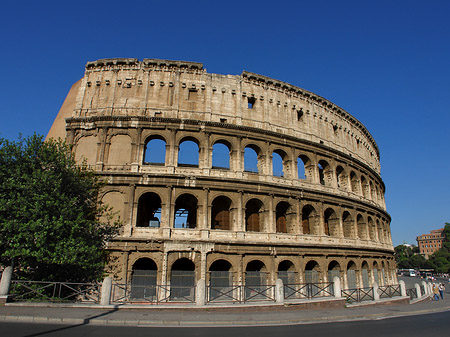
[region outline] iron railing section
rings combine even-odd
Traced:
[[[13,280],[11,283],[11,288],[10,293],[14,300],[29,301],[67,302],[85,302],[98,303],[100,302],[101,284],[97,283],[83,283],[61,282],[28,281],[22,280]]]
[[[421,295],[421,296],[425,296],[425,289],[424,285],[420,285]]]
[[[334,290],[333,283],[326,282],[328,283],[315,283],[293,284],[284,284],[284,299],[293,299],[306,298],[310,299],[312,298],[334,296]]]
[[[242,291],[242,286],[219,287],[211,286],[207,286],[207,300],[206,298],[207,303],[218,302],[241,302],[242,296],[241,297]]]
[[[348,302],[358,302],[374,300],[374,293],[373,288],[357,288],[353,289],[345,289],[341,291],[342,297],[345,297]]]
[[[244,285],[240,287],[242,287],[243,297],[243,302],[258,301],[275,301],[275,285]]]
[[[409,296],[412,301],[414,298],[418,298],[417,289],[415,288],[411,288],[413,289],[408,289],[406,290],[407,296]]]
[[[380,298],[391,298],[397,296],[401,296],[401,290],[400,285],[389,285],[385,286],[378,286]],[[417,297],[417,292],[416,295]]]
[[[140,286],[125,284],[113,283],[111,291],[111,303],[135,303],[137,302],[142,303],[183,302],[194,303],[195,301],[196,286],[180,286],[158,285]]]

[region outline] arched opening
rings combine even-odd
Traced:
[[[144,227],[159,228],[161,220],[161,201],[160,197],[155,193],[149,192],[144,194],[139,198],[138,205],[138,209],[137,220],[136,227]]]
[[[231,288],[233,284],[233,275],[231,271],[232,266],[228,261],[221,259],[222,260],[217,260],[212,263],[209,269],[209,286],[210,284],[209,299],[211,301],[232,301],[235,297],[232,292]]]
[[[268,290],[266,286],[268,282],[268,273],[266,273],[266,268],[264,263],[258,260],[253,260],[247,264],[246,268],[245,277],[245,300],[256,299],[262,299],[267,298],[267,292]]]
[[[369,267],[367,262],[365,260],[362,264],[361,273],[362,278],[363,288],[370,288],[369,275]]]
[[[311,163],[310,159],[305,155],[301,155],[297,158],[298,178],[298,179],[305,180],[309,180],[308,169],[310,167]]]
[[[183,167],[183,166],[188,167],[199,167],[199,150],[198,141],[193,138],[189,138],[182,141],[179,146],[178,161],[178,166]]]
[[[173,301],[187,301],[191,302],[195,300],[195,264],[190,260],[186,258],[181,258],[176,261],[172,266],[171,270],[170,283],[170,299]]]
[[[337,166],[336,171],[336,176],[337,184],[338,188],[345,188],[347,184],[346,183],[344,175],[344,170],[342,166]]]
[[[335,277],[338,277],[341,282],[341,272],[339,263],[336,261],[331,261],[328,266],[328,282],[332,283],[333,282]]]
[[[276,176],[281,177],[285,176],[285,160],[286,156],[287,156],[285,152],[281,150],[275,150],[272,154],[272,166],[273,176]]]
[[[361,214],[358,214],[357,217],[357,218],[358,238],[362,240],[367,240],[367,227],[363,217]]]
[[[361,183],[362,195],[364,198],[368,198],[369,196],[369,185],[365,177],[363,176],[361,176]]]
[[[308,285],[306,289],[308,291],[306,291],[308,298],[314,297],[315,296],[321,291],[318,284],[320,283],[320,269],[319,264],[315,261],[310,261],[306,264],[305,269],[305,281]]]
[[[319,181],[321,185],[329,185],[329,167],[328,163],[324,160],[320,160],[318,164],[319,177]]]
[[[305,283],[308,283],[315,284],[319,283],[320,269],[319,264],[315,261],[310,261],[306,264],[305,269]]]
[[[376,238],[376,230],[375,225],[371,217],[369,216],[367,221],[368,223],[369,235],[369,239],[374,242]]]
[[[325,235],[336,237],[338,237],[339,229],[339,219],[336,214],[334,210],[330,208],[329,208],[325,210],[324,215],[324,231]]]
[[[256,199],[252,199],[247,202],[245,212],[246,227],[246,231],[252,232],[259,232],[263,231],[262,225],[263,223],[263,218],[262,214],[263,210],[263,204],[260,200]]]
[[[382,228],[380,224],[379,220],[376,221],[377,225],[378,236],[378,240],[380,243],[384,243],[383,232],[382,233]]]
[[[131,289],[130,298],[134,300],[141,299],[152,301],[156,301],[157,270],[157,265],[152,259],[148,258],[140,258],[134,263],[132,268],[131,283]]]
[[[358,187],[359,183],[358,178],[354,171],[353,170],[350,174],[351,187],[351,191],[354,193],[359,193],[359,189]]]
[[[293,218],[294,214],[291,213],[291,205],[287,202],[281,202],[276,206],[276,232],[279,233],[292,233],[293,231]]]
[[[218,141],[213,145],[212,158],[212,168],[215,169],[224,169],[229,170],[230,168],[230,144],[224,141]]]
[[[348,211],[344,211],[342,218],[343,225],[344,237],[349,238],[353,237],[353,219],[352,219],[350,214]]]
[[[379,267],[377,262],[375,261],[373,264],[373,278],[374,282],[378,285],[382,285],[380,284],[379,273]]]
[[[250,145],[244,148],[244,171],[247,172],[258,173],[260,164],[258,158],[258,154],[260,150],[255,146]]]
[[[296,279],[295,265],[290,261],[288,260],[284,260],[279,263],[278,268],[278,278],[282,280],[284,285],[289,284],[294,284],[297,282]]]
[[[369,183],[369,185],[370,195],[372,200],[375,201],[377,200],[376,195],[376,191],[372,182],[371,180]]]
[[[310,205],[307,205],[303,207],[302,212],[302,224],[303,234],[315,234],[316,232],[315,227],[316,212],[314,208]]]
[[[166,147],[166,142],[164,138],[159,136],[152,136],[147,139],[145,144],[144,155],[144,164],[161,165],[165,165]]]
[[[177,198],[175,204],[174,224],[174,228],[195,228],[197,223],[197,199],[193,195],[187,194],[183,194]]]
[[[348,289],[357,289],[356,269],[356,264],[352,261],[350,261],[347,265],[347,285]]]
[[[284,287],[284,292],[285,298],[289,298],[295,295],[297,286],[296,287],[297,282],[298,284],[294,264],[288,260],[284,260],[279,263],[278,268],[278,278],[282,280]]]
[[[231,229],[230,214],[231,200],[227,197],[223,196],[219,196],[213,200],[212,204],[211,217],[211,229],[229,230]]]

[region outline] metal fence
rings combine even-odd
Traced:
[[[206,303],[229,302],[235,302],[239,303],[244,302],[271,301],[275,301],[275,285],[233,285],[228,287],[224,287],[206,286],[207,294]]]
[[[374,293],[373,288],[356,288],[354,289],[345,289],[341,291],[342,298],[343,297],[345,297],[348,302],[356,302],[369,301],[373,301],[374,299]]]
[[[397,296],[401,296],[401,289],[400,285],[388,285],[386,286],[379,286],[379,292],[380,298],[391,298]],[[417,294],[416,292],[416,296],[417,298]]]
[[[426,294],[425,290],[425,286],[422,284],[421,286],[420,284],[421,295],[424,296],[425,296],[425,292]]]
[[[151,285],[147,286],[113,283],[111,290],[111,303],[159,303],[176,302],[195,303],[196,286],[177,286]]]
[[[334,290],[333,283],[306,283],[302,284],[284,284],[284,299],[302,299],[306,298],[308,299],[322,297],[330,297],[334,296]]]
[[[25,301],[38,301],[61,302],[87,302],[100,303],[101,284],[95,283],[81,283],[59,282],[24,281],[20,280],[13,280],[11,283],[10,294],[14,300]]]
[[[409,296],[412,301],[414,298],[418,298],[418,296],[416,288],[411,288],[413,289],[406,289],[407,296]]]

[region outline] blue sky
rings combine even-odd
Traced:
[[[86,62],[102,58],[124,57],[169,59],[202,62],[209,73],[240,74],[244,69],[290,83],[323,96],[345,109],[363,123],[373,135],[381,151],[382,176],[387,188],[386,194],[387,208],[392,217],[391,227],[394,244],[414,243],[416,236],[441,227],[450,220],[449,210],[450,162],[449,138],[450,108],[448,101],[450,94],[450,2],[446,1],[298,1],[139,1],[70,1],[3,1],[0,7],[1,78],[0,137],[14,139],[21,133],[26,136],[33,133],[46,134],[72,84],[82,77]]]

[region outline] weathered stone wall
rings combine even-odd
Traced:
[[[132,59],[112,59],[88,62],[84,78],[70,91],[71,100],[67,100],[56,120],[67,117],[67,110],[73,113],[65,121],[66,140],[73,145],[77,160],[84,160],[108,181],[101,200],[114,207],[123,223],[122,234],[108,246],[111,252],[110,273],[117,279],[128,282],[132,277],[133,265],[142,258],[152,259],[157,267],[159,285],[170,281],[171,266],[182,258],[195,263],[196,279],[207,279],[210,266],[215,260],[227,261],[238,282],[242,282],[248,263],[260,260],[273,283],[281,262],[290,260],[299,282],[304,281],[305,267],[315,265],[322,281],[326,281],[328,269],[339,268],[345,284],[347,268],[356,269],[358,282],[362,284],[361,269],[383,270],[383,283],[395,282],[392,242],[384,197],[385,186],[380,176],[379,153],[376,143],[363,125],[348,113],[320,96],[286,83],[248,72],[237,75],[208,74],[200,63],[146,59],[142,62]],[[183,165],[179,159],[180,146],[187,140],[198,145],[197,165]],[[147,162],[148,146],[155,138],[165,143],[165,155],[162,163]],[[229,149],[229,166],[224,168],[213,167],[214,145],[221,143]],[[257,152],[258,172],[245,170],[244,152],[248,147]],[[181,208],[188,208],[192,216],[186,228],[176,225],[174,220]],[[156,227],[150,227],[146,209],[161,211]],[[283,174],[278,175],[273,172],[273,158],[276,153],[282,158]],[[55,122],[48,136],[60,134],[62,125]],[[216,226],[221,221],[227,224],[226,229]],[[299,176],[299,167],[304,169],[304,176]]]

